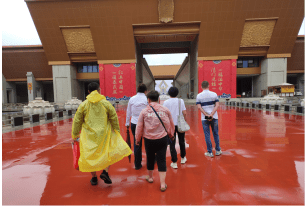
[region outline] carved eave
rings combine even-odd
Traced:
[[[94,44],[89,24],[84,26],[60,26],[61,32],[66,44],[67,52],[71,62],[92,62],[97,61],[97,56],[95,51]]]
[[[159,14],[159,22],[164,23],[169,23],[173,22],[174,12],[174,4],[173,0],[159,0],[158,8]]]
[[[276,18],[268,18],[250,19],[246,19],[243,31],[242,37],[238,54],[240,56],[267,56],[268,51],[270,46],[270,43],[275,26],[278,18],[274,17]]]

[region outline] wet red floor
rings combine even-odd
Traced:
[[[145,152],[143,148],[143,169],[135,171],[132,164],[126,158],[110,167],[110,175],[114,184],[106,185],[101,179],[96,187],[90,185],[91,174],[74,170],[72,164],[72,155],[70,135],[72,119],[46,124],[18,131],[3,134],[3,149],[2,194],[3,204],[28,204],[59,205],[73,204],[77,205],[96,204],[148,204],[152,205],[165,204],[236,204],[240,205],[245,204],[304,204],[304,117],[281,113],[268,112],[259,110],[231,108],[222,105],[219,111],[219,128],[220,142],[223,152],[222,156],[211,158],[204,156],[206,145],[200,119],[200,114],[195,106],[187,106],[188,122],[191,126],[191,130],[186,133],[187,153],[187,163],[181,166],[179,157],[177,170],[170,168],[170,154],[167,150],[167,164],[168,168],[166,180],[168,187],[167,191],[163,193],[159,191],[159,181],[157,168],[154,173],[154,184],[149,184],[144,180],[147,173],[145,159]],[[121,107],[118,112],[122,134],[125,139],[125,108]]]

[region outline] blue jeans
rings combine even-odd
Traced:
[[[221,149],[219,143],[218,126],[218,119],[213,119],[212,121],[204,120],[202,120],[202,124],[205,136],[205,140],[207,145],[207,149],[209,153],[212,153],[212,145],[210,137],[210,130],[209,125],[211,126],[215,143],[216,147],[215,146],[216,151],[220,151]]]

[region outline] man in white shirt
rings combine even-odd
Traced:
[[[176,140],[176,134],[178,134],[178,138],[180,147],[181,163],[181,164],[185,164],[187,160],[186,156],[185,139],[185,132],[182,133],[178,132],[178,115],[182,115],[184,115],[185,122],[186,120],[186,115],[187,117],[186,108],[184,102],[182,99],[178,100],[177,96],[179,92],[178,88],[174,87],[172,87],[168,90],[168,94],[170,95],[170,98],[163,103],[163,106],[167,107],[170,110],[173,120],[175,126],[174,141],[170,142],[170,147],[171,159],[172,163],[169,165],[173,168],[176,169],[178,168],[177,163],[177,152],[175,148]],[[180,114],[179,113],[179,103],[181,104],[180,113]]]
[[[217,110],[219,106],[219,102],[217,94],[214,92],[209,91],[209,84],[207,81],[203,81],[201,87],[202,85],[203,92],[197,95],[196,102],[197,105],[202,114],[201,115],[202,124],[205,136],[205,140],[207,145],[207,150],[209,151],[204,154],[207,156],[212,157],[214,156],[212,152],[212,144],[210,138],[210,132],[209,125],[211,126],[216,146],[215,148],[216,152],[216,156],[221,155],[222,153],[219,143],[218,126],[218,117]]]
[[[132,133],[134,137],[134,154],[135,160],[134,158],[135,169],[138,170],[142,167],[142,139],[140,142],[139,146],[136,145],[135,138],[135,132],[139,116],[142,110],[147,107],[148,104],[146,95],[145,93],[147,92],[147,88],[145,84],[140,84],[137,90],[137,94],[130,99],[128,103],[127,111],[126,116],[126,123],[127,129],[129,129],[130,121],[131,118],[131,127]]]

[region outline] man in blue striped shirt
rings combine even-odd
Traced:
[[[211,126],[216,146],[215,148],[216,150],[216,156],[221,155],[222,153],[219,143],[218,126],[218,117],[217,110],[219,106],[219,102],[217,94],[214,92],[209,91],[209,84],[207,81],[203,81],[201,86],[202,86],[203,91],[199,94],[198,94],[196,99],[196,103],[202,114],[201,115],[202,124],[205,136],[205,140],[207,145],[207,150],[209,151],[205,153],[205,155],[210,157],[214,157],[213,153],[212,152],[212,144],[210,138],[210,131],[209,126]]]

